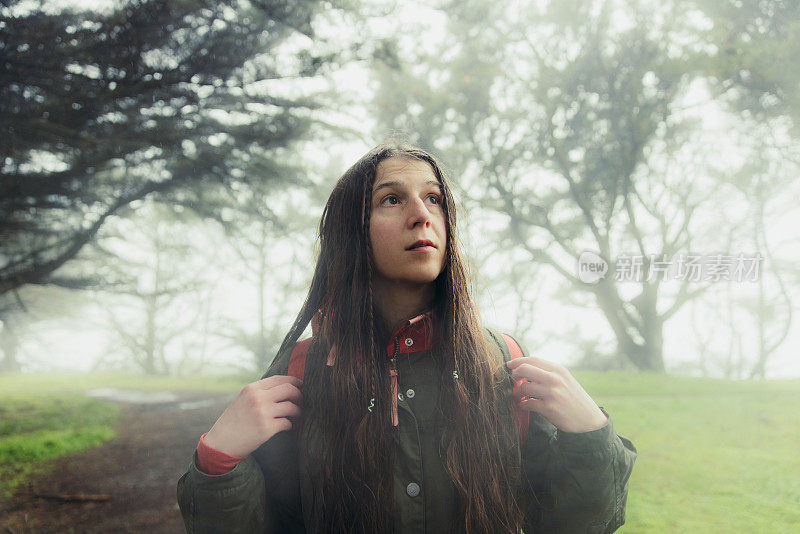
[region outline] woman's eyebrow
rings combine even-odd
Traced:
[[[396,187],[401,188],[405,185],[401,182],[397,181],[387,181],[380,184],[373,189],[373,195],[379,190],[383,188],[390,187]],[[425,185],[436,186],[441,192],[441,186],[438,181],[433,180],[425,181]]]

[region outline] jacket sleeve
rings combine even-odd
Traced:
[[[581,433],[570,433],[560,431],[539,414],[532,411],[528,439],[522,450],[525,485],[531,501],[527,509],[525,532],[577,533],[592,533],[603,534],[615,532],[624,522],[630,475],[637,455],[637,450],[630,440],[616,433],[611,418],[603,428]]]
[[[290,432],[280,432],[239,463],[229,472],[219,475],[209,475],[200,470],[197,465],[196,451],[187,471],[178,481],[177,496],[186,529],[189,534],[222,533],[302,532],[302,523],[297,522],[299,503],[299,481],[288,478],[287,474],[296,475],[296,470],[282,469],[280,478],[276,478],[273,471],[265,468],[265,462],[285,466],[296,458],[296,451],[288,451],[287,447],[296,446],[296,441],[290,438]],[[288,373],[289,351],[276,357],[264,377]],[[290,458],[273,458],[273,456],[285,454]],[[283,506],[288,501],[292,506]]]
[[[191,534],[212,533],[254,533],[265,532],[267,526],[265,483],[261,470],[254,459],[249,456],[229,472],[221,475],[208,475],[197,469],[196,458],[191,462],[188,470],[180,479],[177,487],[178,501],[187,532]]]
[[[523,502],[526,506],[525,532],[546,532],[556,534],[578,533],[605,534],[615,532],[624,522],[630,477],[638,451],[629,439],[616,433],[610,416],[605,426],[588,432],[574,433],[560,431],[539,413],[529,412],[528,438],[521,447],[523,475]],[[519,344],[524,356],[529,354],[525,347]]]

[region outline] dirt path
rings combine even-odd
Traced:
[[[230,401],[231,397],[216,398],[210,403],[193,402],[201,397],[184,395],[178,402],[145,405],[120,402],[121,416],[117,426],[118,438],[98,448],[60,458],[51,473],[33,478],[27,487],[20,489],[8,503],[0,504],[0,534],[41,533],[91,533],[126,532],[149,533],[178,533],[185,532],[176,500],[176,483],[187,467],[200,435],[208,429]],[[107,494],[111,499],[106,502],[77,502],[61,503],[36,497],[42,494]]]

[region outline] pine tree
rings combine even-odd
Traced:
[[[26,284],[86,285],[92,281],[59,274],[58,269],[78,254],[109,218],[120,214],[145,196],[185,205],[207,215],[220,215],[218,199],[250,182],[292,177],[295,168],[285,163],[280,151],[305,135],[311,122],[308,111],[317,105],[309,98],[277,96],[272,84],[284,77],[302,78],[312,76],[334,58],[330,55],[319,57],[306,50],[287,52],[278,47],[300,33],[313,38],[312,22],[318,1],[285,3],[236,0],[180,0],[171,2],[134,0],[107,12],[69,10],[53,11],[44,4],[33,8],[17,0],[0,9],[0,272],[0,295]],[[263,173],[254,172],[252,161],[258,161]]]

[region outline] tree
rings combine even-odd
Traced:
[[[237,273],[238,278],[250,286],[253,301],[241,303],[255,305],[254,313],[248,313],[248,320],[232,318],[224,322],[218,329],[218,335],[229,340],[233,346],[244,350],[252,356],[248,370],[264,371],[276,353],[290,324],[286,320],[293,316],[302,301],[304,290],[308,287],[310,272],[302,266],[308,265],[312,244],[314,227],[319,215],[306,206],[318,204],[309,200],[316,188],[285,188],[277,191],[273,184],[265,184],[260,188],[251,188],[241,202],[242,207],[233,223],[226,227],[229,246],[238,262],[230,262],[229,271]]]
[[[734,109],[742,112],[744,126],[757,148],[745,172],[736,173],[730,180],[751,202],[753,240],[764,254],[768,268],[759,279],[757,296],[740,304],[752,317],[752,322],[758,327],[757,359],[748,373],[750,377],[764,377],[769,358],[786,338],[792,323],[792,299],[786,279],[792,273],[793,265],[782,265],[768,239],[766,228],[770,215],[783,213],[787,207],[769,211],[767,206],[782,198],[796,180],[796,168],[799,162],[797,139],[800,131],[800,5],[796,2],[752,0],[729,1],[694,0],[694,4],[709,22],[699,37],[706,51],[700,64],[721,99]],[[781,170],[783,166],[793,167],[789,172]]]
[[[745,110],[759,120],[781,118],[790,120],[795,135],[800,134],[800,5],[794,1],[776,0],[693,0],[692,3],[709,23],[698,32],[698,41],[703,44],[704,53],[700,64],[719,94],[738,109]]]
[[[214,288],[214,278],[219,266],[212,265],[216,250],[192,237],[202,233],[200,221],[186,210],[176,211],[162,204],[149,202],[133,217],[112,222],[101,231],[93,250],[107,259],[102,267],[104,279],[115,281],[96,297],[107,309],[106,320],[115,336],[117,345],[127,362],[133,362],[138,369],[149,375],[177,374],[180,367],[185,367],[190,362],[177,359],[174,355],[184,336],[200,339],[208,335],[203,325],[208,326],[207,316],[211,303],[208,295]],[[112,365],[113,352],[102,357],[98,365]],[[98,257],[92,263],[99,266],[103,261]]]
[[[796,268],[794,259],[786,259],[776,252],[782,249],[769,234],[768,229],[773,219],[779,219],[794,207],[794,202],[786,204],[786,199],[793,197],[789,192],[797,189],[797,176],[800,148],[794,140],[779,142],[770,123],[762,124],[746,121],[742,126],[742,135],[753,147],[747,162],[740,170],[725,179],[736,188],[749,203],[748,217],[750,238],[764,261],[756,281],[755,295],[737,296],[729,295],[729,306],[743,310],[756,330],[755,361],[747,362],[751,369],[745,372],[749,378],[765,378],[767,366],[771,357],[788,336],[792,325],[793,315],[793,298],[789,277]],[[794,154],[793,158],[784,157],[785,154]],[[731,322],[731,330],[737,327]]]
[[[698,57],[686,41],[685,8],[682,3],[561,1],[512,6],[479,1],[447,3],[448,31],[441,48],[424,53],[402,50],[396,55],[408,59],[398,68],[377,64],[376,73],[381,85],[376,97],[382,127],[411,131],[413,140],[444,156],[464,183],[464,188],[479,205],[504,215],[509,223],[491,238],[499,248],[520,247],[533,263],[547,266],[580,295],[590,295],[615,335],[618,352],[640,369],[663,371],[663,332],[665,322],[711,286],[684,280],[672,295],[663,287],[664,272],[622,285],[614,279],[614,258],[629,250],[641,258],[644,275],[658,259],[686,254],[698,243],[727,250],[737,221],[718,221],[732,231],[719,233],[713,225],[699,225],[696,214],[731,193],[710,179],[709,163],[715,154],[694,143],[699,137],[696,120],[686,113],[677,113],[697,69]],[[610,264],[610,275],[594,284],[581,282],[574,268],[582,250],[593,250]]]
[[[26,284],[54,284],[81,288],[95,281],[59,275],[58,270],[92,240],[104,223],[128,206],[148,197],[181,204],[219,216],[222,208],[213,201],[248,182],[274,178],[244,172],[249,155],[259,155],[289,178],[297,166],[279,162],[280,149],[303,136],[312,122],[308,112],[317,106],[311,98],[280,96],[271,83],[288,77],[309,78],[335,60],[333,53],[318,57],[307,49],[284,51],[281,47],[293,35],[313,36],[312,20],[321,3],[308,1],[286,4],[240,0],[183,0],[172,2],[133,0],[107,12],[61,10],[56,13],[15,0],[0,9],[0,118],[0,295]]]

